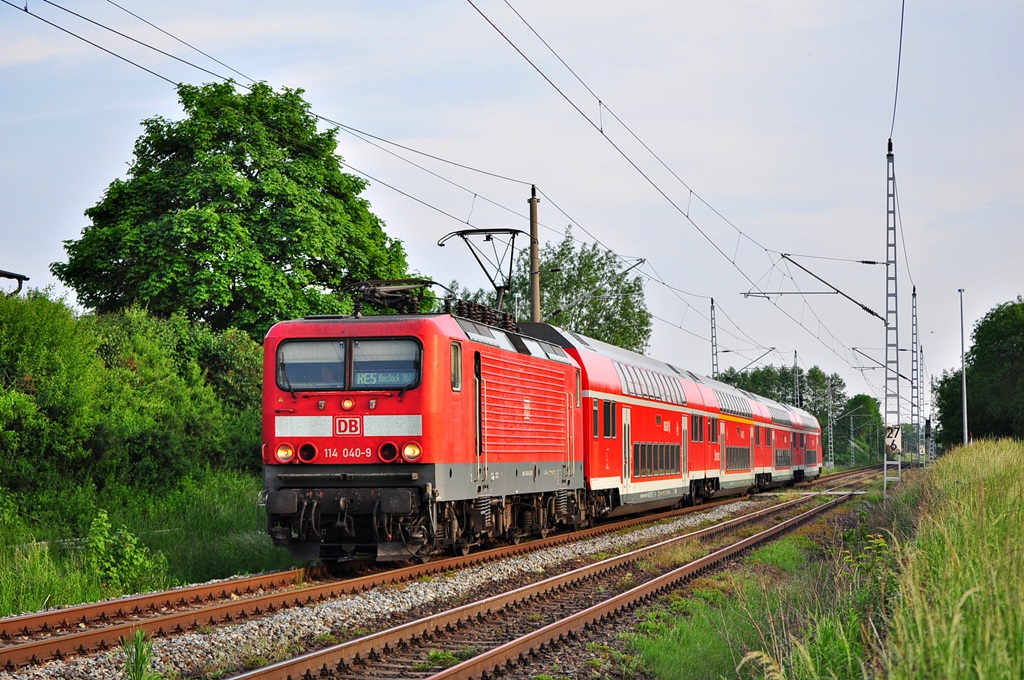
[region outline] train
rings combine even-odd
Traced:
[[[517,323],[508,315],[472,302],[446,300],[443,310],[424,314],[415,307],[381,315],[313,316],[276,323],[265,336],[264,361],[262,470],[264,483],[259,502],[270,539],[298,561],[321,561],[330,567],[362,559],[380,562],[426,560],[438,554],[465,554],[482,544],[546,536],[552,530],[585,528],[602,519],[698,503],[713,497],[765,490],[821,475],[821,427],[812,414],[667,363],[545,323]]]

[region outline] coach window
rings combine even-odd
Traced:
[[[662,401],[670,401],[667,390],[665,385],[664,378],[661,374],[655,373],[654,375],[657,385],[660,397]]]
[[[594,397],[593,402],[593,410],[592,414],[593,426],[593,436],[596,440],[599,436],[600,409],[599,404],[600,400]]]
[[[578,409],[581,405],[581,375],[579,370],[575,370],[575,386],[576,406]]]
[[[615,405],[613,401],[608,400],[604,400],[603,405],[604,414],[603,415],[603,434],[604,438],[614,438],[614,409]]]
[[[453,391],[458,392],[462,390],[462,359],[461,344],[458,342],[451,342],[451,387]]]

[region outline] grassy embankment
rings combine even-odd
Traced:
[[[50,540],[62,534],[56,529],[51,537],[39,526],[28,527],[0,498],[0,616],[71,604],[233,575],[290,567],[287,552],[273,547],[268,537],[257,532],[256,496],[262,484],[257,477],[222,472],[202,474],[165,498],[140,497],[129,506],[110,508],[93,521],[89,534],[79,540]]]
[[[605,653],[596,666],[611,663],[628,674],[643,672],[658,679],[758,677],[785,679],[820,678],[1024,678],[1024,515],[1024,443],[982,442],[950,452],[927,471],[908,471],[887,504],[876,491],[852,507],[846,524],[829,532],[821,525],[750,554],[741,570],[696,581],[686,593],[672,595],[643,613],[641,624],[625,637],[626,656]]]

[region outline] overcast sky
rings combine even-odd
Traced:
[[[743,367],[774,347],[759,363],[814,365],[843,376],[849,392],[884,397],[883,372],[852,347],[884,362],[884,323],[780,257],[784,253],[877,314],[885,315],[885,268],[848,262],[886,259],[886,143],[892,129],[900,222],[898,267],[900,345],[911,347],[911,288],[916,285],[924,371],[933,376],[960,363],[960,294],[967,333],[988,310],[1024,292],[1024,40],[1024,5],[1017,0],[907,2],[896,114],[892,120],[900,39],[901,2],[756,2],[479,0],[343,2],[153,2],[84,0],[62,6],[221,75],[302,89],[314,112],[366,133],[456,163],[510,179],[499,179],[382,144],[397,157],[343,130],[339,150],[349,171],[371,177],[366,196],[392,236],[404,241],[412,268],[435,280],[479,287],[487,282],[461,241],[439,249],[436,240],[460,228],[528,227],[529,184],[539,187],[541,239],[557,239],[569,223],[579,239],[596,240],[623,258],[623,269],[642,257],[648,305],[655,317],[650,354],[697,372],[711,374],[709,298],[716,302],[721,367]],[[84,215],[115,177],[124,177],[143,118],[182,116],[173,85],[38,19],[34,14],[176,82],[204,83],[216,77],[145,49],[40,0],[0,4],[0,268],[29,275],[29,284],[72,296],[49,272],[50,263],[66,259],[62,241],[80,237]],[[215,63],[122,10],[119,5],[224,63]],[[902,354],[901,371],[910,376],[909,352]],[[750,292],[800,292],[766,298]]]

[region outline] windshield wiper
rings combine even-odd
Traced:
[[[398,395],[400,402],[404,397],[405,393],[411,388],[418,382],[420,366],[418,361],[414,361],[414,374],[412,380],[400,390]]]
[[[288,389],[294,399],[298,399],[297,398],[295,391],[291,384],[287,374],[286,362],[280,362],[281,374],[284,380],[286,388]]]

